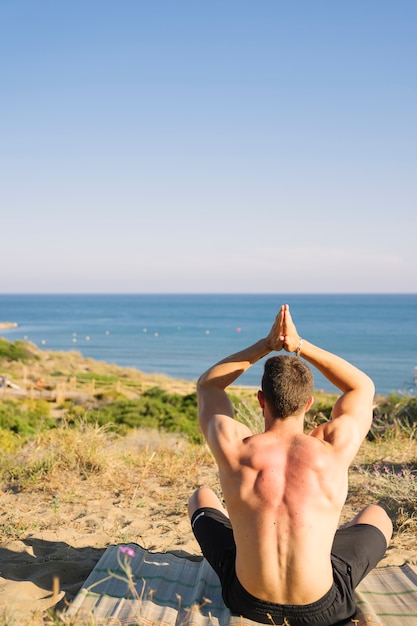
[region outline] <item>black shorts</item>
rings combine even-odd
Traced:
[[[191,519],[192,528],[204,556],[216,572],[221,582],[223,600],[232,613],[258,622],[272,624],[284,624],[286,619],[291,626],[341,626],[351,624],[351,618],[355,612],[355,588],[364,577],[374,568],[384,555],[387,545],[383,533],[373,525],[359,524],[338,530],[335,535],[331,553],[334,583],[328,593],[316,602],[306,605],[282,605],[261,600],[253,596],[244,589],[237,578],[235,568],[236,549],[230,520],[217,509],[206,507],[196,510]]]

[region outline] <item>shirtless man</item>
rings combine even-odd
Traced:
[[[326,626],[350,623],[355,611],[354,589],[383,556],[392,533],[392,524],[384,510],[377,505],[368,505],[348,524],[337,531],[340,514],[347,495],[348,469],[371,425],[374,387],[370,378],[345,360],[314,345],[299,336],[287,306],[283,304],[267,337],[212,366],[200,378],[197,386],[200,426],[216,460],[227,511],[209,488],[199,488],[189,499],[189,513],[194,533],[203,553],[220,578],[224,601],[233,613],[263,623],[291,626]],[[233,419],[233,409],[225,389],[258,360],[270,353],[282,350],[296,352],[296,356],[278,355],[267,359],[258,398],[266,427],[263,433],[254,435],[247,426]],[[304,434],[304,418],[313,401],[313,378],[311,370],[300,355],[342,392],[333,409],[331,421],[319,426],[309,435]]]

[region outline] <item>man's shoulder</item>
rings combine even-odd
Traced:
[[[364,439],[364,432],[360,423],[352,419],[347,415],[343,415],[318,426],[311,434],[311,438],[316,440],[322,444],[331,453],[336,454],[339,459],[346,457],[346,462],[349,464],[356,454]]]

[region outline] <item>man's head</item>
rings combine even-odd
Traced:
[[[302,413],[305,409],[312,396],[314,383],[312,371],[305,362],[296,357],[281,355],[269,358],[265,363],[264,372],[262,379],[262,391],[264,400],[269,407],[272,418],[284,418]]]

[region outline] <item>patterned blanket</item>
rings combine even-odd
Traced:
[[[205,559],[177,553],[152,553],[135,544],[123,546],[112,546],[108,548],[86,581],[66,613],[75,623],[87,622],[97,624],[127,624],[179,626],[202,626],[257,625],[253,621],[240,617],[232,616],[222,600],[218,578]],[[417,568],[404,563],[401,567],[388,567],[373,570],[360,585],[357,590],[357,614],[352,620],[352,626],[417,626]]]

